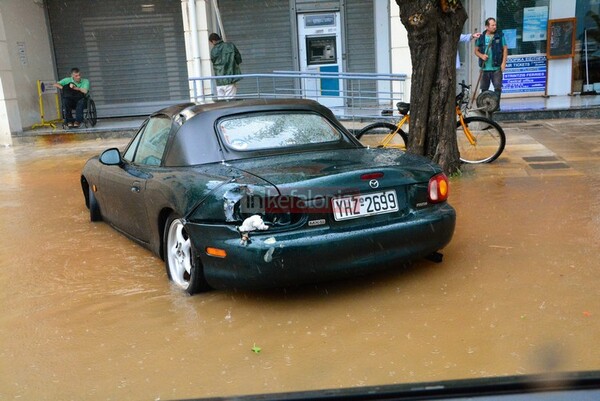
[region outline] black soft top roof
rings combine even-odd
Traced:
[[[299,99],[247,99],[241,100],[194,103],[186,103],[168,107],[153,114],[156,115],[165,115],[172,119],[175,129],[175,134],[168,145],[164,161],[164,166],[186,166],[252,157],[273,153],[273,150],[258,152],[238,152],[228,151],[222,147],[215,133],[215,123],[221,118],[238,114],[275,111],[298,111],[313,112],[324,116],[342,131],[347,132],[328,108],[313,100]],[[342,143],[323,145],[325,147],[346,147],[355,148],[358,143],[349,139],[350,134],[342,138]]]
[[[219,101],[206,101],[194,103],[185,103],[173,105],[153,113],[153,115],[161,114],[173,118],[182,115],[188,120],[201,113],[215,111],[221,111],[223,115],[230,114],[234,114],[240,111],[240,109],[248,109],[254,107],[258,110],[274,107],[281,107],[285,109],[293,108],[304,109],[304,110],[311,109],[324,114],[331,114],[330,110],[314,100],[304,99],[272,99],[266,98],[264,99],[250,99]]]

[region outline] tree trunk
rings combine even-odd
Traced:
[[[451,174],[459,171],[460,166],[459,153],[456,140],[456,114],[455,110],[456,82],[456,57],[459,37],[467,15],[460,1],[434,0],[396,0],[399,7],[401,20],[407,31],[413,69],[412,81],[408,151],[424,156],[441,165],[446,173]],[[441,3],[454,3],[453,7],[445,10]]]

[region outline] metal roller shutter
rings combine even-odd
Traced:
[[[59,79],[68,75],[71,68],[76,66],[82,70],[83,76],[90,80],[91,92],[97,107],[99,117],[107,117],[148,114],[170,104],[189,100],[189,91],[180,0],[155,0],[151,2],[135,0],[126,1],[114,0],[93,1],[69,0],[46,0]]]
[[[296,17],[290,9],[290,3],[295,4],[295,12],[316,12],[324,10],[340,10],[340,0],[297,0],[293,3],[288,0],[267,0],[258,2],[254,0],[219,0],[219,6],[227,41],[234,42],[242,54],[243,62],[241,67],[243,73],[268,73],[279,70],[290,71],[297,69],[297,55],[292,44],[297,38],[294,22]],[[352,72],[376,72],[375,59],[374,6],[372,1],[356,0],[347,0],[345,4],[346,54],[346,68]],[[239,85],[238,94],[254,93],[257,84],[243,79]],[[261,90],[270,91],[274,89],[269,82],[261,82]],[[277,81],[281,86],[292,87],[292,83]],[[361,88],[375,91],[375,82],[370,82],[371,88]]]
[[[355,0],[347,0],[345,5],[346,17],[345,22],[346,36],[347,66],[348,72],[361,73],[376,73],[376,68],[374,14],[374,6],[373,1]],[[360,81],[361,91],[364,95],[370,92],[374,95],[376,91],[376,83],[373,81]]]
[[[346,17],[345,21],[347,52],[347,66],[349,72],[372,73],[376,72],[375,59],[375,44],[374,17],[374,6],[372,1],[356,0],[347,0],[345,5]]]
[[[259,2],[255,0],[219,0],[219,6],[227,41],[234,43],[241,53],[243,61],[241,67],[243,74],[258,73],[270,73],[274,71],[291,71],[295,69],[292,45],[292,26],[290,22],[290,0],[267,0]],[[238,94],[254,93],[257,84],[246,79],[239,82]],[[272,82],[261,82],[261,90],[274,91]],[[284,87],[291,87],[294,83],[281,80],[277,83]]]

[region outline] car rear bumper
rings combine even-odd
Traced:
[[[215,288],[261,288],[291,286],[364,274],[426,256],[442,248],[450,242],[455,228],[455,211],[450,205],[444,204],[418,212],[397,222],[373,226],[360,230],[349,230],[339,231],[326,227],[300,229],[290,232],[252,232],[246,245],[241,244],[240,237],[234,227],[223,225],[188,223],[187,228],[204,268],[204,272],[207,282]],[[228,253],[225,258],[210,257],[205,251],[206,247],[222,248]]]

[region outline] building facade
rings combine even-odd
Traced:
[[[3,0],[0,4],[0,143],[9,143],[11,134],[28,128],[40,121],[39,97],[35,85],[37,80],[53,81],[68,75],[70,68],[76,66],[90,79],[99,117],[108,117],[147,114],[163,106],[190,99],[188,78],[212,76],[208,36],[213,30],[236,44],[243,56],[242,73],[269,73],[275,71],[305,71],[398,74],[408,75],[406,101],[412,88],[410,78],[412,69],[406,33],[400,21],[395,0],[206,0],[105,0],[101,2],[85,0]],[[463,32],[482,32],[486,17],[495,17],[506,36],[509,48],[509,64],[505,76],[503,93],[507,96],[526,96],[563,95],[581,92],[600,81],[599,0],[462,0],[469,16]],[[476,82],[479,72],[470,42],[458,45],[462,65],[458,72],[458,81]],[[547,50],[557,42],[547,36],[549,23],[559,37],[566,37],[564,29],[573,28],[571,47],[567,46],[568,56],[548,57]],[[53,110],[51,97],[41,97],[47,111]]]

